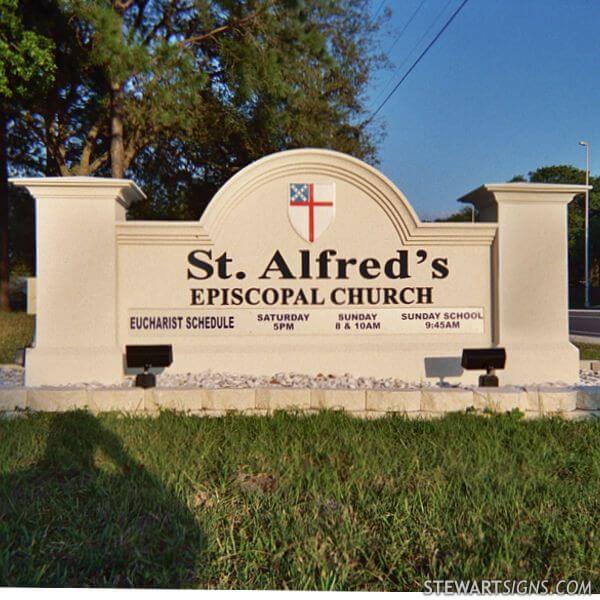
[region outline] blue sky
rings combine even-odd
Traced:
[[[458,208],[457,198],[486,182],[504,181],[544,165],[569,163],[584,168],[586,155],[578,143],[582,138],[590,142],[592,174],[600,173],[600,0],[470,0],[438,41],[378,114],[377,121],[385,125],[387,136],[380,148],[380,169],[397,184],[423,219],[450,213]],[[461,0],[425,0],[422,7],[389,54],[396,66],[403,62],[426,30],[445,7],[437,22],[403,67],[393,73],[384,71],[374,82],[368,106],[374,110],[382,99],[383,91],[392,87],[460,4]],[[382,51],[386,51],[422,0],[386,0],[384,7],[392,9],[391,31],[381,36]],[[373,15],[381,0],[371,0]]]

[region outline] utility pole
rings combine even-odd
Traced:
[[[587,141],[580,141],[578,144],[586,148],[586,170],[585,183],[586,187],[585,194],[585,251],[584,255],[585,281],[585,308],[590,308],[589,281],[589,171],[589,157],[590,153],[589,144]]]

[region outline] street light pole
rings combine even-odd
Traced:
[[[585,307],[590,308],[589,281],[589,153],[589,143],[586,141],[580,141],[579,145],[584,146],[586,150],[586,176],[585,181],[586,185],[585,196],[585,251],[584,255],[585,281]]]

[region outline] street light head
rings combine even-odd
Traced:
[[[589,145],[587,141],[579,141],[579,145],[583,146],[587,146]]]

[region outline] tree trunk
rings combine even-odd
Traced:
[[[0,105],[0,310],[6,311],[10,311],[9,292],[9,241],[8,237],[9,233],[8,216],[9,209],[8,190],[7,139],[6,141],[7,118],[6,114]]]
[[[110,146],[111,176],[114,178],[123,178],[125,167],[125,156],[123,132],[123,92],[122,85],[113,81],[111,84],[110,103],[110,120],[111,132]]]

